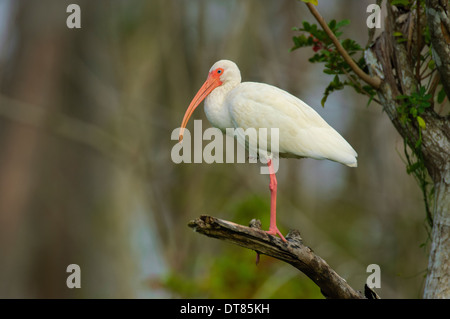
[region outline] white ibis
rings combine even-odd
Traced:
[[[357,154],[348,142],[337,132],[312,108],[296,97],[276,87],[267,84],[251,82],[241,82],[240,70],[234,62],[227,60],[220,60],[211,67],[206,81],[194,97],[185,114],[181,126],[179,140],[182,141],[184,129],[197,106],[205,99],[205,112],[210,123],[225,132],[226,128],[253,128],[257,129],[264,128],[268,129],[279,128],[279,152],[281,157],[288,157],[326,159],[341,163],[351,167],[357,167]],[[276,226],[276,202],[277,182],[271,158],[267,158],[270,176],[271,205],[270,218],[269,235],[279,235],[284,242],[287,241]]]

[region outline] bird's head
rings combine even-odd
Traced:
[[[210,68],[208,77],[217,77],[221,83],[219,84],[221,85],[230,83],[237,84],[241,82],[241,76],[240,71],[237,65],[233,62],[229,60],[221,60],[217,62]]]
[[[195,96],[191,102],[185,114],[182,122],[180,131],[179,136],[179,141],[181,142],[183,138],[183,134],[189,120],[194,111],[197,107],[212,91],[218,87],[231,84],[231,85],[240,83],[241,77],[239,69],[235,63],[229,60],[221,60],[213,64],[210,70],[207,79]]]

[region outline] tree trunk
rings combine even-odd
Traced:
[[[450,161],[450,129],[449,116],[441,119],[442,134],[434,137],[435,150],[433,158],[439,158],[434,163],[434,172],[429,170],[430,174],[433,178],[434,182],[435,198],[435,206],[433,222],[431,252],[430,253],[427,278],[424,293],[424,298],[450,298]],[[433,58],[436,62],[442,84],[448,98],[450,98],[450,22],[448,10],[449,1],[427,0],[426,5],[427,23],[430,30],[431,37]]]
[[[431,240],[432,240],[424,298],[450,298],[450,155],[450,125],[449,116],[440,116],[432,108],[428,108],[422,115],[427,127],[422,130],[421,150],[427,171],[433,181],[435,194],[433,224]],[[398,14],[387,4],[387,11],[386,29],[366,53],[366,61],[370,68],[371,73],[382,78],[383,82],[378,91],[378,95],[384,110],[399,133],[412,150],[420,138],[418,123],[405,124],[400,121],[398,110],[400,103],[396,96],[403,95],[410,96],[420,86],[414,71],[415,59],[415,53],[423,47],[411,42],[411,50],[407,50],[409,46],[396,40],[393,35],[395,30],[401,30],[407,26],[399,24]],[[433,41],[433,58],[438,59],[437,64],[441,82],[449,96],[447,84],[450,83],[449,59],[450,38],[445,37],[446,23],[434,25],[435,20],[428,22],[432,36],[436,41],[440,40],[440,48]],[[438,8],[432,9],[427,8],[428,21],[431,13],[433,18],[437,16]],[[431,3],[438,7],[440,1],[427,1],[427,6]],[[440,8],[440,17],[444,22],[444,9]],[[442,42],[446,43],[446,47]]]
[[[432,239],[431,250],[429,259],[428,272],[424,293],[424,298],[450,298],[450,171],[447,170],[441,180],[435,184],[435,194],[436,198],[433,222]]]

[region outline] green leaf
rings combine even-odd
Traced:
[[[336,27],[336,20],[332,19],[334,20],[331,20],[328,24],[329,28],[334,31],[334,30]]]
[[[399,95],[395,98],[400,99],[407,99],[410,97],[407,95]]]
[[[421,86],[419,90],[419,95],[422,96],[425,94],[426,90],[427,89],[423,86]]]
[[[417,119],[416,117],[419,127],[422,129],[426,129],[426,124],[422,117],[418,116],[417,115]]]
[[[340,29],[339,28],[350,24],[350,20],[346,19],[345,19],[341,21],[336,24],[336,29]]]
[[[420,148],[422,144],[422,139],[420,136],[419,139],[416,141],[415,146],[416,149],[420,149]]]
[[[303,21],[303,27],[305,31],[309,31],[311,29],[311,25],[306,21]]]
[[[324,107],[325,105],[325,103],[329,95],[334,91],[343,89],[346,83],[341,82],[338,75],[335,75],[335,76],[332,82],[330,82],[326,89],[324,93],[324,95],[321,101],[322,106]]]
[[[341,43],[344,48],[344,50],[345,48],[350,55],[351,55],[355,53],[355,51],[362,51],[362,49],[360,45],[355,41],[351,39],[346,39]]]
[[[398,5],[406,7],[410,4],[409,1],[410,0],[392,0],[391,3],[391,5],[399,6]]]
[[[374,99],[375,95],[371,95],[366,105],[366,107],[368,107],[372,101]]]
[[[439,103],[443,103],[444,100],[446,96],[445,92],[443,87],[442,87],[438,94],[437,101]]]
[[[312,4],[317,6],[318,4],[318,0],[300,0],[303,2],[308,3],[312,3]]]
[[[324,95],[322,99],[321,98],[321,103],[322,107],[324,107],[327,99],[328,97],[328,95]]]
[[[331,75],[336,74],[336,71],[329,69],[325,69],[324,68],[323,73]]]
[[[428,45],[430,45],[431,39],[431,34],[429,29],[428,24],[426,24],[425,29],[423,34],[424,36],[425,43]],[[430,47],[430,51],[431,53],[431,49]]]
[[[420,162],[416,162],[408,166],[407,167],[407,174],[410,174],[416,171],[421,168],[421,164]]]

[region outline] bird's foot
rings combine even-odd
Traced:
[[[278,235],[284,242],[288,242],[287,241],[283,235],[281,233],[276,226],[274,227],[270,227],[268,231],[266,231],[267,234],[275,236]]]

